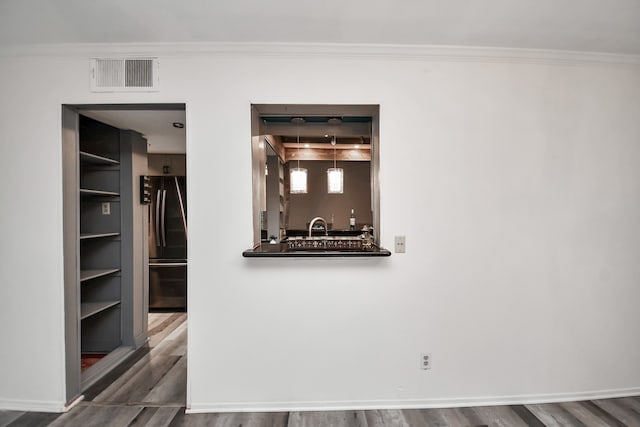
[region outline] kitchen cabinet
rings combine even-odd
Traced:
[[[168,175],[171,176],[186,176],[186,155],[182,154],[148,154],[148,170],[147,175],[154,176]]]

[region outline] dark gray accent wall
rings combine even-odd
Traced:
[[[300,161],[300,167],[308,168],[308,194],[288,194],[288,207],[285,217],[286,229],[305,229],[310,220],[317,216],[321,216],[330,222],[333,213],[334,219],[333,229],[345,230],[349,228],[349,217],[351,209],[355,210],[357,224],[365,224],[372,225],[373,220],[371,208],[371,168],[369,162],[360,161],[338,162],[337,166],[344,169],[344,194],[327,194],[327,169],[334,166],[332,161]],[[291,161],[285,165],[285,186],[288,190],[289,167],[297,167],[298,161]]]

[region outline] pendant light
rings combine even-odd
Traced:
[[[344,177],[343,168],[336,168],[336,138],[334,134],[331,144],[334,150],[334,164],[333,168],[327,168],[327,188],[328,194],[343,194],[343,185]]]
[[[299,118],[293,118],[292,122],[296,123],[297,127],[297,168],[290,168],[290,194],[307,194],[307,168],[300,168],[300,136],[299,125],[305,122],[303,118],[297,117]]]

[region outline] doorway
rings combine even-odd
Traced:
[[[186,130],[186,109],[184,104],[110,104],[106,105],[64,105],[62,117],[65,281],[65,329],[67,402],[72,402],[98,381],[107,379],[123,362],[149,345],[150,326],[155,334],[170,319],[181,319],[186,330],[187,292],[187,217]]]

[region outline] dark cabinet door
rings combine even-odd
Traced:
[[[150,262],[149,273],[149,308],[152,310],[173,310],[186,311],[187,305],[187,274],[186,263],[174,263],[169,261],[165,263]]]

